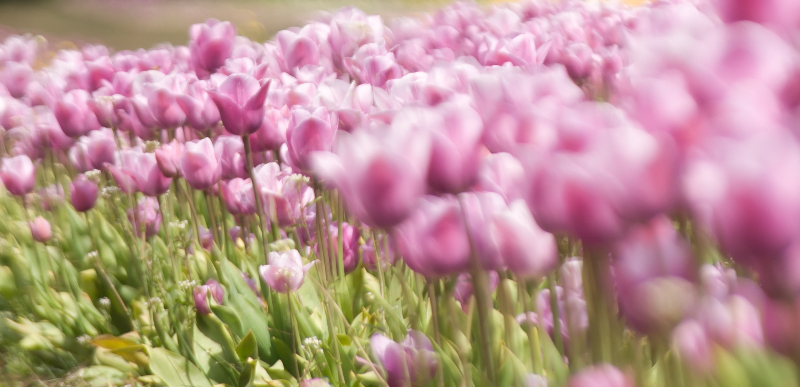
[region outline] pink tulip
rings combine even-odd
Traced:
[[[689,246],[678,234],[669,218],[659,217],[647,224],[630,230],[626,236],[616,244],[613,266],[613,276],[617,290],[621,313],[626,316],[627,322],[636,329],[645,332],[666,332],[684,317],[695,301],[694,289],[692,283],[696,276],[696,270]]]
[[[228,132],[236,135],[251,134],[257,131],[263,122],[265,113],[265,101],[270,84],[269,80],[261,84],[254,78],[246,74],[239,73],[228,76],[218,89],[208,91],[210,97],[217,106],[223,124]]]
[[[474,287],[471,274],[467,273],[462,273],[457,276],[453,292],[453,296],[461,305],[462,309],[466,312],[468,308],[470,300],[474,291]],[[489,271],[489,289],[490,293],[494,293],[499,283],[499,275],[494,271]]]
[[[139,201],[134,209],[129,209],[127,215],[136,235],[140,236],[143,231],[145,238],[150,238],[159,232],[162,220],[160,209],[157,199],[153,197],[142,197]]]
[[[343,252],[342,261],[344,273],[348,274],[355,270],[359,262],[358,251],[360,234],[358,229],[347,223],[342,223],[342,244]],[[338,257],[338,245],[339,241],[338,236],[339,230],[338,223],[335,222],[329,226],[328,237],[326,241],[329,256],[334,257]],[[322,246],[318,245],[316,249],[320,250]]]
[[[210,19],[202,24],[195,24],[190,27],[190,34],[191,40],[189,45],[190,49],[192,67],[201,75],[206,75],[213,72],[224,64],[225,60],[231,56],[236,36],[236,28],[229,22],[221,22],[215,19]]]
[[[245,178],[249,175],[246,169],[246,165],[244,145],[241,137],[237,136],[226,136],[218,137],[214,145],[215,154],[221,168],[221,178],[227,180],[237,178]]]
[[[33,239],[39,242],[43,243],[47,241],[52,238],[52,232],[50,224],[47,220],[40,216],[32,220],[29,225]]]
[[[202,315],[207,315],[211,313],[208,301],[208,287],[204,285],[196,286],[193,290],[193,297],[195,308],[198,313]]]
[[[85,212],[93,208],[97,199],[98,193],[98,186],[84,175],[80,173],[72,182],[70,188],[70,197],[73,207],[80,212]]]
[[[169,188],[173,179],[165,176],[161,171],[157,162],[155,153],[148,153],[134,152],[131,158],[125,166],[123,171],[134,179],[137,185],[139,191],[148,196],[158,196],[164,194]]]
[[[558,259],[558,250],[554,236],[540,228],[534,220],[524,201],[519,200],[511,203],[507,211],[500,212],[495,215],[490,227],[490,233],[497,246],[499,254],[507,268],[520,278],[541,278],[556,267]]]
[[[77,89],[70,91],[57,101],[53,109],[56,118],[64,133],[73,138],[77,138],[88,133],[93,130],[99,129],[100,125],[95,115],[90,108],[88,103],[91,99],[90,95],[84,90]]]
[[[189,142],[185,144],[185,151],[181,158],[181,172],[187,182],[192,188],[200,190],[206,190],[212,187],[219,180],[222,171],[218,160],[215,155],[213,146],[210,139],[206,138],[197,142]]]
[[[331,123],[331,119],[325,107],[319,107],[312,111],[300,108],[292,109],[292,114],[286,134],[289,157],[289,161],[295,166],[302,170],[308,170],[310,167],[312,152],[331,151],[336,134],[336,126]]]
[[[28,86],[33,80],[33,71],[29,65],[27,64],[15,62],[7,62],[0,73],[0,85],[4,85],[12,97],[17,98],[22,98],[26,93]]]
[[[147,107],[160,128],[165,129],[173,129],[183,125],[186,120],[186,115],[184,111],[178,103],[178,94],[166,86],[164,81],[159,83],[150,85],[144,91],[147,101]],[[171,78],[164,78],[166,80]]]
[[[583,370],[573,376],[569,380],[568,387],[633,387],[634,383],[629,376],[625,374],[615,367],[611,365],[604,364],[590,367]]]
[[[170,143],[163,145],[154,152],[158,166],[164,176],[171,177],[180,176],[181,171],[180,168],[180,161],[184,152],[184,145],[176,140],[172,140]]]
[[[176,96],[178,104],[186,115],[186,124],[196,130],[200,131],[204,131],[216,125],[220,120],[220,112],[216,105],[206,90],[210,88],[208,81],[190,81],[186,88],[186,92]]]
[[[275,291],[281,293],[286,293],[293,292],[299,289],[303,283],[304,277],[307,272],[315,262],[315,260],[305,265],[302,264],[301,256],[298,251],[293,249],[288,251],[280,252],[270,252],[268,256],[269,265],[263,265],[259,267],[259,272],[266,283]]]
[[[456,198],[451,196],[443,197],[427,196],[420,201],[419,208],[403,223],[396,228],[393,233],[393,238],[407,265],[416,272],[428,277],[437,277],[461,272],[469,269],[470,246],[460,208]]]
[[[495,153],[483,158],[481,162],[473,189],[476,191],[493,192],[502,196],[507,203],[523,197],[521,187],[524,181],[525,175],[523,167],[515,157],[507,153]]]
[[[422,332],[410,330],[403,342],[397,343],[379,333],[374,334],[370,339],[372,353],[384,370],[387,384],[391,387],[401,387],[420,383],[424,380],[432,380],[438,367],[438,360],[430,341]]]
[[[350,135],[339,134],[340,138],[335,155],[330,153],[316,153],[313,158],[313,170],[327,183],[337,188],[342,195],[349,210],[360,220],[373,227],[386,228],[396,225],[404,220],[417,205],[417,201],[426,191],[426,172],[428,167],[430,154],[430,141],[425,131],[415,128],[398,127],[372,134],[360,131]]]
[[[0,177],[7,190],[13,195],[18,196],[22,196],[32,191],[36,182],[36,168],[30,158],[25,155],[20,155],[9,158],[3,159],[0,168]]]
[[[256,211],[255,203],[250,202],[249,196],[252,196],[252,185],[249,179],[235,178],[222,183],[222,196],[227,209],[232,215],[249,214],[254,214]]]
[[[432,129],[432,146],[430,162],[428,173],[428,183],[435,190],[441,192],[457,193],[465,189],[474,181],[478,171],[480,141],[483,130],[479,115],[465,102],[442,103],[436,107],[436,112],[441,121],[420,123],[420,125],[429,125]]]

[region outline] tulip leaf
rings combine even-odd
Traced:
[[[236,347],[235,350],[240,359],[243,361],[257,353],[257,342],[255,337],[252,331],[249,331]]]
[[[236,337],[242,337],[244,334],[241,321],[238,315],[235,310],[228,306],[222,305],[211,305],[210,308],[214,314],[224,323],[225,323],[232,334]]]
[[[193,335],[194,341],[194,352],[197,362],[199,368],[215,381],[228,384],[235,384],[238,380],[238,372],[232,367],[230,362],[224,359],[223,350],[222,346],[201,332],[197,326],[195,326]]]
[[[184,387],[188,386],[201,387],[212,387],[212,384],[204,373],[196,366],[180,355],[171,351],[161,348],[155,348],[149,347],[148,351],[150,355],[150,368],[153,374],[161,378],[168,387]]]

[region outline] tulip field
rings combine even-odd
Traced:
[[[281,32],[265,43],[240,36],[232,23],[212,19],[189,28],[187,44],[117,52],[100,44],[57,50],[40,37],[13,35],[0,42],[0,278],[0,386],[471,387],[799,387],[800,378],[800,2],[792,0],[658,0],[634,6],[617,1],[525,0],[487,5],[459,2],[427,14],[382,19],[350,6]]]

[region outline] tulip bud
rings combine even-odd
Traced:
[[[52,237],[52,232],[50,224],[47,220],[40,216],[32,220],[29,224],[32,236],[36,241],[41,242],[45,242]]]
[[[192,25],[190,29],[190,34],[191,40],[189,45],[192,65],[199,74],[206,75],[213,72],[224,64],[226,59],[230,58],[232,54],[236,36],[236,28],[229,22],[221,22],[215,19],[209,19],[205,23]]]
[[[168,144],[163,145],[159,148],[155,150],[155,157],[159,168],[164,176],[169,177],[180,176],[180,161],[184,151],[184,145],[176,140],[174,140]]]
[[[94,207],[98,194],[98,186],[92,181],[87,178],[84,174],[80,174],[72,181],[70,189],[71,201],[72,204],[75,209],[80,212],[86,212]]]
[[[331,151],[336,133],[336,126],[332,124],[331,119],[325,107],[319,107],[312,111],[296,107],[292,112],[292,116],[286,133],[286,137],[289,156],[289,161],[295,166],[302,170],[308,170],[311,166],[311,156],[312,152]]]
[[[217,303],[221,305],[223,301],[224,297],[224,289],[221,284],[217,281],[213,279],[208,279],[205,285],[210,291],[212,296]]]
[[[13,195],[18,196],[22,196],[32,191],[35,185],[36,169],[30,158],[26,155],[19,155],[14,157],[3,159],[0,168],[0,177],[7,190]]]
[[[193,295],[195,307],[198,313],[205,315],[210,314],[211,312],[208,302],[207,297],[208,290],[208,286],[204,285],[202,286],[198,286],[193,289]]]

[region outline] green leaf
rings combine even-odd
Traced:
[[[254,380],[255,376],[255,366],[256,362],[251,357],[245,364],[245,366],[239,377],[237,384],[238,387],[246,387],[252,384]]]
[[[222,346],[201,332],[197,326],[195,326],[193,335],[194,341],[194,351],[197,364],[202,371],[216,382],[225,383],[233,385],[238,381],[238,373],[229,362],[224,359]]]
[[[237,337],[241,337],[244,336],[244,332],[242,326],[241,320],[235,310],[230,307],[222,305],[211,305],[210,309],[221,321],[227,325],[229,330]]]
[[[352,341],[350,337],[346,335],[341,334],[337,334],[336,336],[340,344],[346,346],[350,346],[352,343]]]
[[[148,351],[150,356],[150,366],[152,373],[161,378],[168,387],[212,387],[212,384],[203,372],[181,355],[162,348],[154,348],[148,347]]]
[[[248,333],[239,343],[236,347],[235,350],[239,358],[244,361],[249,357],[255,357],[257,353],[257,341],[252,331],[248,331]]]

